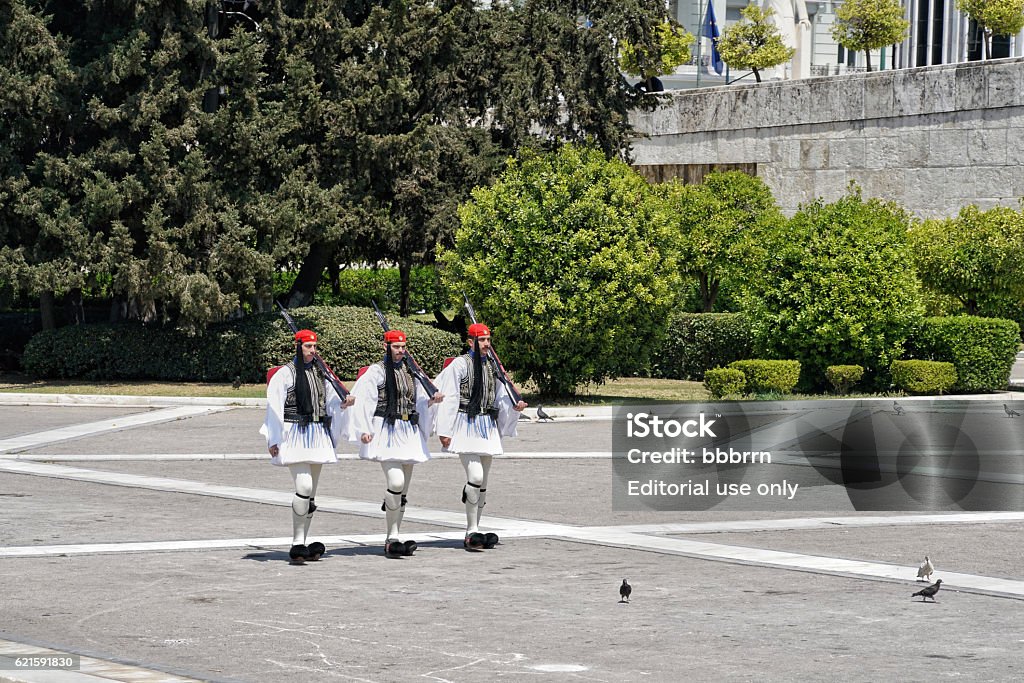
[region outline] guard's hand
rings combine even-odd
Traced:
[[[279,453],[279,449],[278,445],[274,444],[276,445],[269,446],[268,450],[271,456],[273,457],[277,457]]]
[[[450,445],[451,441],[451,437],[439,436],[440,442],[443,448],[447,449]]]
[[[369,444],[373,439],[373,434],[365,433],[361,435],[360,439],[363,444]]]
[[[518,412],[522,412],[528,405],[528,403],[524,401],[520,401],[514,406],[514,410]]]
[[[435,404],[443,402],[445,397],[443,393],[437,392],[430,400],[430,402]]]
[[[355,395],[349,394],[345,399],[342,405],[346,408],[351,406],[355,404]]]

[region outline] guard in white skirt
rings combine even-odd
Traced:
[[[446,397],[438,411],[436,430],[444,451],[458,453],[466,472],[467,481],[462,492],[462,501],[465,505],[467,525],[463,548],[474,551],[493,548],[500,538],[494,533],[480,534],[479,522],[485,502],[488,476],[493,456],[503,454],[502,437],[516,437],[519,414],[528,404],[522,400],[515,404],[496,376],[493,358],[489,356],[491,337],[486,325],[475,323],[469,326],[469,352],[454,359],[437,377],[436,386]]]
[[[288,364],[278,369],[269,380],[267,390],[268,405],[264,424],[260,431],[266,438],[272,464],[289,468],[294,481],[295,495],[292,502],[293,524],[293,544],[289,552],[290,561],[295,564],[318,560],[326,549],[320,541],[307,545],[309,527],[316,508],[314,500],[322,465],[337,462],[335,447],[348,430],[349,411],[345,409],[353,404],[354,399],[350,394],[344,402],[313,361],[317,343],[317,334],[310,330],[301,330],[294,335],[297,343],[296,357]]]
[[[357,404],[352,417],[349,440],[360,445],[359,458],[380,462],[386,478],[386,491],[381,509],[385,512],[387,531],[385,542],[385,555],[392,558],[412,555],[418,545],[413,541],[400,542],[400,528],[404,515],[414,465],[431,459],[428,443],[436,413],[436,405],[445,397],[438,392],[431,400],[424,389],[417,385],[407,363],[406,334],[398,330],[389,330],[384,335],[386,350],[382,361],[368,367],[352,388]]]

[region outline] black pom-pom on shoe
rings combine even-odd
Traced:
[[[300,544],[292,546],[289,551],[289,557],[292,564],[303,564],[309,556],[309,552],[307,546]]]
[[[498,544],[499,540],[499,536],[492,532],[487,532],[484,536],[483,548],[488,549],[492,549]]]
[[[467,534],[464,540],[464,549],[472,551],[477,551],[483,549],[485,540],[485,536],[477,532]]]
[[[307,552],[308,554],[307,561],[318,561],[323,554],[325,553],[326,549],[323,543],[319,542],[313,542],[307,546]]]
[[[405,556],[411,556],[417,550],[418,546],[415,541],[410,540],[403,543]]]

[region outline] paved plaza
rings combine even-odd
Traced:
[[[82,399],[27,406],[8,395],[0,411],[0,681],[597,681],[1007,681],[1024,679],[1024,512],[857,512],[841,494],[818,491],[821,510],[762,512],[723,508],[700,512],[614,511],[610,411],[560,409],[552,422],[521,421],[519,438],[505,443],[510,455],[494,463],[482,527],[502,536],[497,548],[475,554],[463,550],[462,466],[445,456],[415,468],[403,532],[421,547],[412,558],[388,559],[383,556],[383,476],[378,465],[354,459],[355,447],[345,443],[342,462],[323,469],[311,534],[329,548],[319,563],[289,565],[291,481],[287,469],[270,466],[258,429],[264,413],[257,402],[113,401],[101,406]],[[909,597],[924,586],[915,573],[927,554],[944,583],[935,603]],[[15,669],[15,658],[77,655],[77,671]],[[986,397],[995,412],[1006,402],[1022,408],[1018,393]],[[619,602],[618,588],[624,577],[634,586],[631,602]],[[1024,484],[1019,469],[1002,475],[1001,484]],[[795,477],[814,468],[790,461]]]

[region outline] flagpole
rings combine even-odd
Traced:
[[[703,31],[704,23],[706,20],[707,5],[712,1],[708,0],[703,4],[700,19],[698,33],[696,65],[697,67],[696,88],[700,88],[702,66],[701,63],[701,51],[703,39]]]

